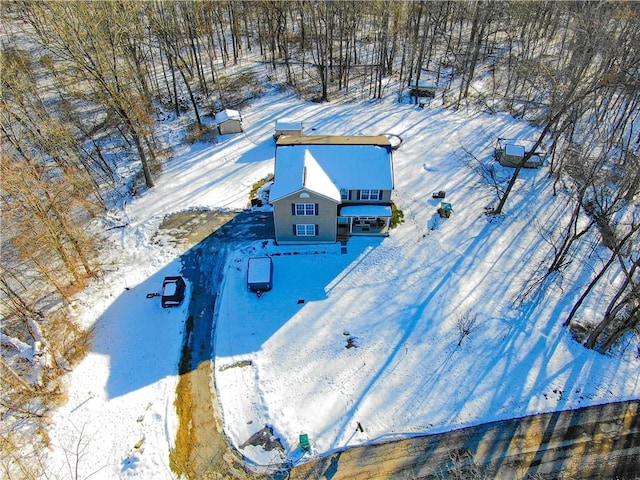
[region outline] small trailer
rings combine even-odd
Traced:
[[[253,257],[248,259],[247,278],[247,289],[255,293],[260,297],[264,291],[271,290],[273,278],[273,263],[271,257]]]

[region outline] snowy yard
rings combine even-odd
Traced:
[[[273,171],[273,130],[276,118],[287,117],[304,123],[307,134],[398,134],[404,141],[394,155],[395,190],[393,200],[404,213],[406,221],[385,239],[351,238],[344,254],[338,245],[302,247],[246,242],[228,258],[215,323],[216,380],[226,433],[237,448],[258,431],[269,425],[290,459],[299,460],[298,434],[308,433],[314,456],[357,444],[425,433],[434,433],[500,419],[640,397],[636,345],[622,345],[612,357],[583,349],[561,325],[581,290],[559,278],[546,289],[522,300],[521,296],[551,247],[542,239],[568,207],[563,197],[553,197],[545,169],[523,171],[500,219],[485,216],[485,207],[496,204],[495,190],[478,172],[479,163],[494,166],[503,180],[511,173],[491,160],[496,137],[532,138],[536,130],[505,115],[417,107],[392,101],[338,104],[302,102],[290,95],[272,94],[259,99],[241,112],[246,134],[224,136],[217,144],[182,145],[182,130],[176,122],[167,122],[163,136],[176,144],[176,155],[165,167],[156,187],[137,196],[125,209],[113,212],[114,222],[126,221],[127,227],[111,231],[113,268],[79,300],[74,310],[86,326],[95,325],[95,341],[89,356],[69,375],[69,400],[53,417],[52,445],[57,472],[67,472],[69,461],[80,457],[83,476],[98,471],[92,478],[172,479],[167,457],[175,436],[176,420],[173,405],[186,307],[163,311],[157,299],[146,299],[146,293],[158,291],[165,275],[180,274],[179,250],[163,237],[153,237],[164,215],[191,208],[245,209],[251,185]],[[247,258],[272,254],[274,265],[274,287],[260,298],[246,290]],[[265,466],[284,460],[277,451],[248,446],[240,450],[254,465]],[[430,194],[444,189],[455,211],[449,219],[436,220],[437,201]],[[587,252],[567,268],[588,282]],[[459,346],[459,320],[466,314],[477,320]],[[588,261],[596,265],[604,251],[595,250]],[[85,446],[81,456],[69,453],[78,442]]]
[[[610,358],[583,349],[561,325],[576,294],[553,285],[545,294],[520,301],[520,296],[549,248],[540,238],[542,226],[536,222],[558,220],[565,204],[552,196],[545,169],[523,171],[505,218],[489,220],[483,209],[494,201],[492,188],[482,182],[464,148],[489,164],[491,141],[502,134],[532,136],[533,132],[503,116],[480,114],[468,116],[440,110],[421,111],[407,106],[388,105],[379,113],[384,116],[363,129],[354,121],[337,130],[371,134],[386,131],[400,134],[405,141],[394,157],[396,184],[395,201],[404,212],[407,220],[386,239],[350,238],[346,255],[338,247],[284,247],[255,245],[242,251],[229,261],[217,320],[216,377],[228,433],[239,447],[264,425],[270,425],[291,459],[299,459],[298,435],[307,432],[316,455],[363,443],[422,433],[434,433],[485,422],[639,396],[637,360],[631,360],[635,347],[628,348],[628,359]],[[245,289],[247,256],[274,255],[274,289],[259,299]],[[436,219],[435,212],[439,202],[430,196],[436,190],[445,190],[455,212],[450,219]],[[247,446],[241,452],[260,465],[283,461],[275,452]],[[458,321],[466,315],[476,318],[473,330],[459,345]],[[250,367],[224,368],[237,363],[251,361]],[[358,348],[346,348],[349,337]],[[503,178],[511,171],[497,167]],[[335,132],[333,125],[320,133]]]

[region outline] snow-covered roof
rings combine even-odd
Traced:
[[[286,118],[282,118],[277,120],[276,119],[275,130],[302,130],[303,126],[302,127],[302,122],[293,120]]]
[[[427,89],[431,88],[435,89],[437,86],[436,82],[430,80],[422,79],[414,83],[412,87],[423,88]]]
[[[534,149],[537,143],[533,140],[518,138],[498,138],[498,146],[505,151],[506,154],[510,155],[522,155],[516,149],[518,148],[522,148],[524,152],[522,156]],[[546,154],[544,145],[538,145],[535,149],[535,154],[544,156]]]
[[[271,281],[271,276],[272,262],[270,257],[254,257],[248,259],[248,268],[247,281],[249,284],[256,283],[265,283]]]
[[[278,154],[276,151],[276,170],[274,182],[271,188],[269,197],[270,201],[274,201],[296,192],[303,190],[307,190],[318,194],[340,203],[341,198],[340,191],[318,162],[312,153],[307,149],[299,151],[300,155],[295,155],[280,162],[280,165],[285,165],[278,168]]]
[[[505,151],[506,155],[519,157],[524,158],[525,154],[525,147],[521,145],[507,144],[505,147]]]
[[[340,189],[352,190],[365,189],[389,190],[394,188],[391,150],[385,137],[383,145],[347,143],[337,144],[326,143],[318,144],[278,143],[275,164],[275,178],[270,197],[273,201],[300,190],[304,186],[317,192],[340,201]],[[307,166],[306,176],[303,176],[303,167]],[[345,137],[349,142],[353,142],[352,137]],[[367,141],[367,137],[363,137],[363,142]]]
[[[228,120],[234,120],[241,121],[241,117],[239,111],[228,109],[223,110],[223,111],[216,113],[215,118],[216,123],[222,123]]]
[[[347,206],[343,207],[340,211],[340,216],[349,217],[392,217],[392,212],[391,207],[387,206],[371,205],[360,205],[358,206]]]

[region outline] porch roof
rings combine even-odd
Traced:
[[[351,217],[392,217],[392,210],[390,206],[370,205],[359,205],[357,206],[347,206],[343,207],[340,211],[340,216]]]

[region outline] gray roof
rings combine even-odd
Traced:
[[[292,145],[364,145],[391,146],[389,139],[385,136],[349,136],[327,135],[306,135],[298,137],[282,137],[278,139],[277,146]]]

